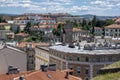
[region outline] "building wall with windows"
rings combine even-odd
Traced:
[[[48,62],[53,63],[55,63],[57,67],[57,69],[63,70],[66,69],[70,69],[74,70],[73,74],[72,71],[70,74],[80,77],[82,77],[82,79],[89,80],[93,77],[97,75],[100,68],[112,63],[113,62],[120,60],[120,55],[119,50],[120,52],[119,48],[118,50],[95,50],[91,51],[85,50],[79,50],[77,49],[76,51],[76,48],[70,48],[66,46],[58,45],[60,46],[54,46],[50,47],[49,54],[50,52],[50,61]]]
[[[35,49],[35,70],[39,70],[41,65],[48,65],[49,63],[49,52],[48,54],[49,50],[48,52],[49,49],[46,47],[36,46]]]
[[[113,25],[106,26],[105,29],[105,36],[115,37],[120,38],[120,24],[111,24]]]

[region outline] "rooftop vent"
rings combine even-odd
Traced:
[[[84,50],[93,50],[93,46],[91,46],[87,44],[88,45],[84,45]]]
[[[47,65],[41,65],[40,67],[42,71],[47,72],[47,70],[56,71],[56,64],[51,64]]]
[[[20,72],[20,69],[16,68],[12,67],[14,66],[10,66],[9,65],[7,74],[16,74]]]
[[[24,76],[21,76],[20,78],[19,76],[19,80],[25,80]]]
[[[48,65],[41,65],[40,67],[42,71],[47,72],[48,68]]]
[[[49,65],[48,69],[54,71],[56,71],[56,64],[49,64]]]
[[[75,45],[72,43],[70,43],[68,47],[71,48],[75,48]]]

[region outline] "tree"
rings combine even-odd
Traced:
[[[24,27],[24,32],[30,34],[31,30],[30,31],[31,25],[31,23],[29,21],[26,25],[25,29]]]
[[[57,36],[60,36],[61,31],[62,27],[61,23],[60,25],[59,23],[58,27],[53,29],[53,34]]]
[[[107,19],[106,22],[106,26],[109,25],[113,24],[115,21],[111,19]]]
[[[0,24],[2,22],[6,22],[5,18],[4,20],[3,17],[0,17]]]
[[[93,36],[94,34],[94,27],[96,26],[96,22],[97,22],[96,16],[94,16],[92,20],[92,31],[91,32]]]

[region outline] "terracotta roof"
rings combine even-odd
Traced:
[[[12,74],[8,75],[4,74],[0,75],[0,80],[13,80],[13,78],[20,78],[18,77],[25,76],[23,77],[27,80],[82,80],[82,79],[71,75],[67,76],[70,78],[66,79],[65,77],[66,73],[65,71],[49,71],[45,72],[41,71],[33,71],[31,72],[25,72],[16,74]],[[19,79],[15,79],[17,80]]]
[[[120,18],[118,18],[118,20],[117,18],[115,22],[119,22],[120,24]]]
[[[28,20],[28,17],[26,16],[22,16],[24,17],[18,17],[13,20]]]
[[[77,28],[73,28],[72,32],[73,31],[74,32],[79,31],[83,31],[81,29]]]
[[[93,28],[97,30],[101,29],[103,29],[99,27],[95,27]]]
[[[109,28],[116,29],[120,28],[120,24],[113,24],[108,26],[104,27],[106,28]]]
[[[23,42],[19,43],[17,47],[22,48],[23,48],[28,44],[32,44],[32,48],[35,48],[35,46],[39,46],[37,45],[42,46],[48,46],[50,44],[46,43],[40,43],[28,42]]]
[[[18,36],[28,36],[30,34],[22,33],[19,33],[14,35]]]
[[[8,23],[0,23],[0,25],[11,25]]]

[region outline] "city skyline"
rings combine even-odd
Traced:
[[[120,15],[120,6],[119,8],[120,4],[120,0],[0,0],[0,13],[15,14],[32,13],[69,13],[75,15],[91,14],[95,15],[108,16],[120,16],[119,13]]]

